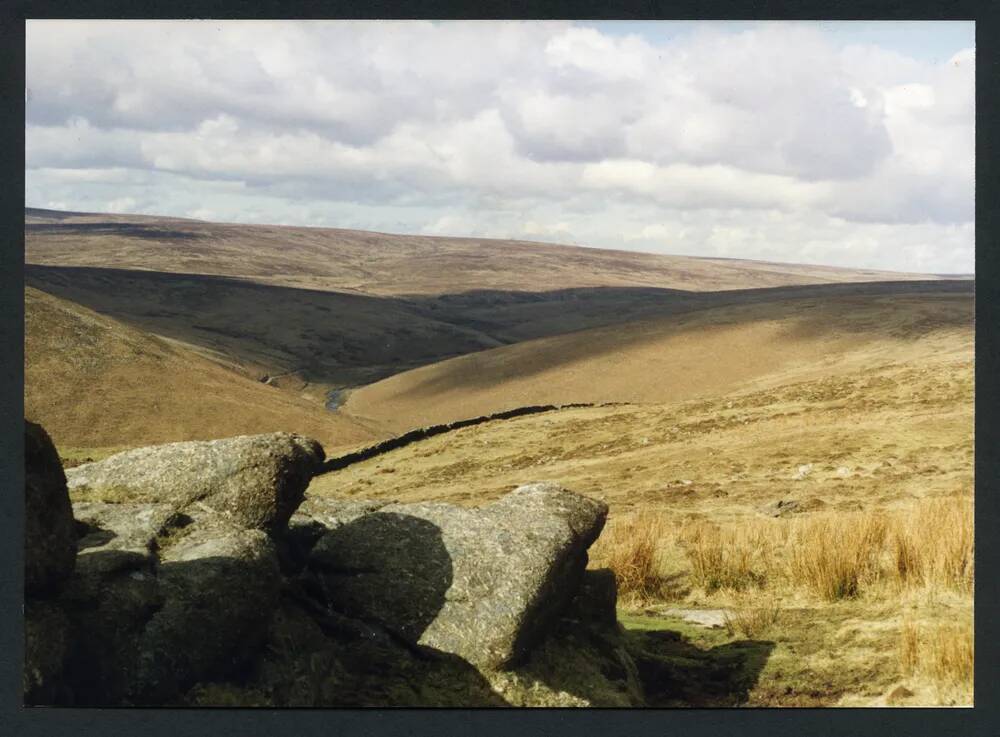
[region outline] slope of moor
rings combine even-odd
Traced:
[[[147,444],[281,430],[312,435],[331,448],[371,439],[371,433],[350,419],[327,412],[320,407],[207,360],[181,347],[29,287],[25,292],[25,415],[44,426],[60,448],[88,448]]]

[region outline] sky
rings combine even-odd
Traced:
[[[974,132],[975,25],[970,22],[714,22],[66,21],[27,22],[26,79],[26,206],[80,211],[159,214],[229,222],[326,226],[400,233],[522,239],[649,252],[939,273],[971,273],[974,269]]]

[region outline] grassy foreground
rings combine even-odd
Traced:
[[[905,510],[817,514],[804,519],[771,519],[725,525],[680,521],[668,513],[644,511],[616,518],[595,547],[594,564],[611,566],[618,574],[622,623],[631,630],[667,629],[680,632],[702,652],[734,641],[766,644],[770,652],[753,685],[745,691],[742,704],[753,706],[904,705],[963,705],[972,703],[973,651],[973,549],[971,496],[953,496],[919,501]],[[693,612],[717,613],[721,626],[707,628],[678,619]]]

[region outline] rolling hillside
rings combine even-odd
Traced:
[[[814,289],[886,289],[879,280],[910,281],[935,277],[745,261],[666,256],[515,241],[407,236],[329,229],[231,225],[150,216],[102,215],[27,209],[26,214],[26,280],[29,285],[84,306],[146,332],[179,341],[210,360],[274,382],[321,405],[333,391],[357,387],[442,360],[531,339],[730,304],[812,294]]]
[[[329,448],[359,443],[373,437],[369,431],[346,417],[334,415],[313,404],[207,360],[182,347],[121,324],[93,312],[29,287],[25,292],[25,415],[44,425],[60,449],[131,446],[190,439],[205,439],[251,433],[284,430],[313,435]]]
[[[352,392],[342,411],[395,431],[496,412],[523,405],[592,402],[668,403],[727,393],[749,387],[775,386],[822,376],[836,375],[891,361],[931,360],[938,354],[971,353],[973,304],[970,293],[935,290],[928,284],[923,293],[811,297],[706,309],[691,313],[575,332],[475,353],[400,374]]]

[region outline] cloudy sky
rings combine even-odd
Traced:
[[[59,209],[164,214],[230,222],[317,225],[397,232],[528,239],[675,254],[734,257],[945,273],[972,272],[974,264],[974,27],[973,23],[445,22],[134,22],[30,21],[27,26],[26,109],[26,205]]]

